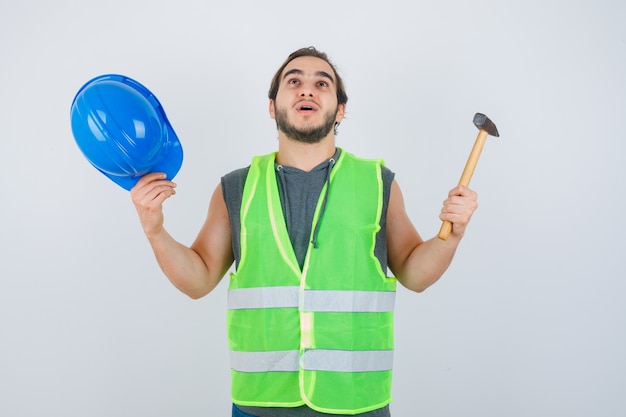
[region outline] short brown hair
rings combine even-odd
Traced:
[[[280,76],[287,65],[293,60],[300,57],[307,56],[319,58],[329,64],[335,75],[336,79],[337,99],[339,104],[346,104],[348,100],[343,81],[335,67],[330,61],[326,53],[319,51],[315,47],[312,46],[299,49],[290,54],[287,59],[277,71],[272,80],[268,95],[269,99],[274,100],[276,99],[280,81]]]

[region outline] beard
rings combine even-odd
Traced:
[[[325,115],[324,119],[320,125],[316,126],[311,125],[303,128],[298,128],[288,121],[287,111],[283,110],[276,110],[275,114],[275,118],[278,130],[283,132],[287,137],[295,141],[312,144],[318,143],[328,135],[335,126],[338,109],[334,112],[329,112]]]

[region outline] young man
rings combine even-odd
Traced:
[[[435,238],[423,241],[406,214],[402,194],[391,172],[378,160],[364,160],[335,147],[336,128],[344,117],[347,99],[342,80],[325,54],[313,48],[303,48],[291,54],[275,75],[269,93],[269,114],[276,122],[279,136],[277,153],[254,158],[250,166],[224,176],[212,195],[205,223],[190,248],[174,240],[163,227],[162,203],[174,194],[176,185],[159,172],[145,175],[130,192],[145,233],[165,274],[177,288],[192,298],[200,298],[213,290],[235,261],[236,271],[229,280],[228,333],[231,355],[233,416],[320,416],[328,413],[378,417],[389,416],[393,343],[393,309],[396,279],[409,290],[421,292],[434,283],[448,268],[477,204],[476,193],[465,187],[453,188],[444,202],[439,218],[453,223],[452,233],[446,241]],[[385,276],[388,267],[395,277]]]

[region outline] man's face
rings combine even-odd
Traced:
[[[344,113],[345,105],[338,105],[334,72],[328,63],[321,59],[313,57],[300,57],[291,61],[282,72],[276,99],[270,102],[270,116],[275,119],[279,130],[292,140],[309,143],[317,143],[329,135],[333,130],[334,125],[342,120]]]

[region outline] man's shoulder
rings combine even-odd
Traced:
[[[358,160],[379,163],[383,172],[384,173],[393,175],[393,171],[392,171],[385,165],[384,160],[383,158],[377,158],[365,157],[353,154],[353,153],[342,148],[339,148],[340,152],[344,153]]]
[[[221,178],[222,192],[228,207],[230,203],[238,204],[240,202],[248,172],[250,167],[239,168],[228,173]]]
[[[250,166],[246,166],[246,167],[236,169],[224,175],[223,178],[229,181],[234,181],[243,179],[244,181],[247,176]]]

